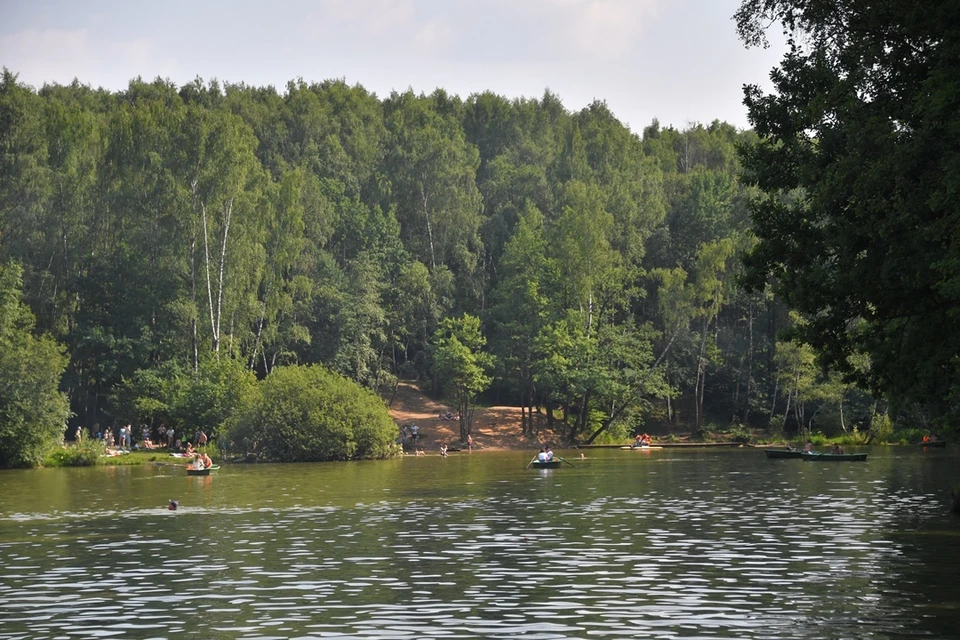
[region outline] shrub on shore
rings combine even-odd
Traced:
[[[318,365],[278,367],[260,383],[230,427],[230,439],[247,453],[263,460],[286,462],[298,462],[390,457],[397,454],[396,428],[382,400],[371,391]]]
[[[98,440],[92,440],[73,445],[64,445],[52,447],[43,460],[42,467],[72,467],[95,466],[104,450],[103,442]]]

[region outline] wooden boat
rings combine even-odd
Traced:
[[[554,458],[553,460],[549,460],[545,462],[541,462],[535,458],[526,466],[528,467],[532,467],[535,469],[555,469],[563,464],[563,460],[559,458]]]
[[[778,459],[793,458],[797,459],[802,457],[803,451],[795,449],[772,449],[768,448],[763,450],[767,458],[774,458]]]
[[[925,448],[929,448],[933,447],[938,448],[942,448],[946,446],[946,441],[940,440],[936,440],[934,441],[930,441],[921,443],[921,446]]]
[[[638,447],[627,445],[619,447],[622,450],[660,450],[664,448],[661,446],[642,446]]]
[[[187,476],[209,476],[212,471],[216,471],[221,467],[218,465],[214,465],[207,468],[201,469],[197,469],[190,467],[187,468]]]
[[[866,461],[867,457],[867,453],[843,453],[841,454],[813,452],[803,452],[801,455],[802,459],[809,461]]]
[[[528,465],[534,468],[549,469],[561,467],[562,461],[558,459],[554,459],[546,462],[542,462],[534,460]]]

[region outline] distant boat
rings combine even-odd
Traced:
[[[942,440],[933,440],[935,441],[922,442],[921,446],[925,448],[932,448],[930,447],[942,448],[946,446],[946,441]]]
[[[866,461],[867,457],[867,453],[831,453],[809,452],[803,452],[801,456],[804,460],[811,461]]]
[[[221,467],[218,465],[214,465],[207,468],[202,469],[198,469],[190,467],[187,468],[187,476],[209,476],[211,471],[216,471]]]
[[[664,448],[661,446],[653,446],[647,445],[638,447],[630,445],[620,446],[620,449],[625,450],[660,450]]]
[[[779,459],[790,458],[801,458],[804,451],[793,449],[764,449],[764,452],[767,458],[775,458]]]

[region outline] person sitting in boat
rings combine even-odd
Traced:
[[[804,452],[811,453],[813,452],[813,446],[812,441],[808,440],[805,445],[804,450]]]
[[[546,448],[541,448],[540,453],[539,451],[537,458],[537,462],[544,463],[548,462],[547,452]]]
[[[642,439],[642,446],[650,446],[651,442],[651,438],[649,434],[645,433],[644,432]]]
[[[546,461],[549,462],[553,460],[554,458],[554,453],[548,445],[545,449]]]
[[[634,448],[638,448],[642,446],[643,444],[643,437],[642,435],[638,433],[635,438],[635,441],[633,445]]]
[[[212,460],[206,452],[204,452],[198,456],[202,461],[204,468],[212,468],[213,464]]]
[[[832,455],[833,454],[843,454],[844,452],[843,447],[838,444],[834,444],[834,445],[831,450]]]
[[[192,462],[193,469],[198,470],[202,470],[206,468],[204,461],[201,455],[196,455]]]

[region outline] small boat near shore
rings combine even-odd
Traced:
[[[655,450],[661,450],[664,448],[661,446],[642,446],[638,447],[627,445],[619,447],[622,450],[642,450],[646,451]]]
[[[767,458],[778,459],[782,459],[791,458],[798,459],[802,457],[804,451],[797,449],[768,449],[763,449]]]
[[[920,443],[923,448],[942,448],[946,446],[946,441],[942,440],[933,440],[929,441]]]
[[[219,469],[221,467],[218,465],[214,465],[207,468],[202,469],[198,469],[190,467],[187,468],[187,476],[209,476],[211,472]]]
[[[866,461],[867,457],[867,453],[832,453],[810,452],[801,452],[801,458],[807,461]]]

